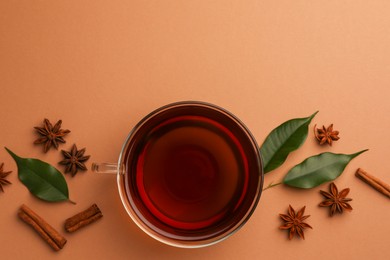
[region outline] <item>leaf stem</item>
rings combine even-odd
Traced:
[[[276,183],[274,184],[272,181],[267,187],[262,190],[264,191],[268,189],[279,185],[283,183],[282,182]]]

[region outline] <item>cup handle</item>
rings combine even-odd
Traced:
[[[109,174],[117,174],[118,172],[118,165],[114,163],[92,163],[92,172],[98,173]]]

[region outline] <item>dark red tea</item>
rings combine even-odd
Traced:
[[[258,192],[259,180],[261,172],[258,159],[253,151],[255,146],[234,119],[226,115],[203,108],[185,107],[173,112],[168,110],[150,119],[140,127],[127,154],[126,169],[126,191],[130,201],[143,217],[142,221],[156,230],[172,237],[177,236],[182,239],[187,237],[216,235],[233,226],[244,217],[250,207],[258,201],[253,201],[254,193]]]

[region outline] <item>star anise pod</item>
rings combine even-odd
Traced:
[[[310,225],[304,222],[310,215],[308,215],[304,216],[305,207],[306,206],[302,207],[296,214],[295,211],[290,204],[288,210],[288,214],[279,214],[283,221],[285,221],[284,225],[280,226],[279,228],[283,230],[289,230],[289,234],[288,238],[291,240],[294,236],[296,234],[303,239],[305,239],[304,236],[304,229],[307,228],[312,228]]]
[[[79,169],[83,171],[84,171],[88,170],[84,163],[91,157],[89,155],[85,156],[84,155],[86,148],[80,149],[82,150],[77,150],[77,148],[76,144],[74,144],[69,152],[67,151],[61,150],[62,153],[65,159],[58,163],[66,166],[65,170],[65,174],[70,172],[73,178],[75,176]]]
[[[319,204],[319,206],[324,207],[330,207],[330,216],[332,216],[338,211],[340,214],[343,213],[343,210],[352,211],[352,207],[351,206],[348,202],[353,200],[350,198],[345,197],[347,196],[350,190],[349,188],[346,188],[338,192],[337,186],[332,182],[329,186],[329,192],[327,192],[320,190],[320,192],[325,198],[325,200]]]
[[[40,138],[34,141],[34,144],[44,144],[44,150],[45,154],[53,145],[57,150],[59,144],[57,143],[65,143],[65,140],[62,138],[69,133],[70,133],[70,130],[65,130],[61,129],[62,120],[60,120],[53,126],[48,119],[44,119],[44,126],[42,127],[34,127],[41,136]]]
[[[331,146],[333,141],[336,141],[340,139],[339,135],[339,131],[334,131],[333,128],[333,124],[332,124],[327,128],[323,125],[322,129],[320,128],[317,129],[315,124],[314,129],[314,134],[320,145],[327,143]]]
[[[4,164],[3,162],[0,166],[0,191],[4,192],[4,191],[2,186],[5,185],[10,184],[12,183],[4,178],[6,177],[13,171],[4,172],[3,169]]]

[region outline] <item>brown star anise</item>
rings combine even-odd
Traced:
[[[11,172],[12,171],[4,172],[3,169],[4,164],[3,162],[0,166],[0,191],[4,192],[3,187],[1,186],[5,185],[10,184],[12,183],[4,178],[7,177]]]
[[[288,214],[279,214],[283,221],[285,221],[284,225],[280,226],[279,228],[283,230],[289,230],[289,237],[287,237],[291,240],[294,236],[296,234],[303,239],[305,239],[304,236],[304,228],[313,228],[308,224],[303,221],[309,217],[311,216],[309,215],[304,216],[305,206],[303,207],[296,213],[295,212],[291,205],[289,205],[288,212]]]
[[[34,127],[37,131],[40,136],[41,134],[41,137],[35,141],[34,140],[34,144],[44,144],[44,150],[45,154],[53,145],[57,150],[58,148],[59,142],[61,143],[65,143],[65,141],[63,138],[66,134],[70,133],[70,130],[64,130],[59,128],[61,128],[62,120],[59,120],[53,127],[52,125],[48,119],[44,119],[44,126],[42,127]]]
[[[84,171],[88,170],[84,163],[91,157],[89,155],[85,156],[84,155],[86,148],[80,149],[82,150],[77,150],[77,148],[76,144],[74,144],[69,152],[62,150],[61,151],[65,159],[59,162],[59,164],[66,165],[65,173],[66,173],[70,172],[73,178],[75,176],[79,169],[83,171]]]
[[[335,184],[332,182],[329,186],[329,191],[331,192],[327,192],[320,190],[320,192],[325,198],[325,200],[319,204],[319,206],[324,207],[330,207],[330,216],[333,216],[337,211],[341,214],[345,210],[352,211],[352,207],[351,206],[348,202],[353,200],[350,198],[346,198],[350,190],[349,188],[342,189],[339,193]]]
[[[331,146],[333,141],[336,141],[340,139],[339,135],[339,131],[334,131],[333,128],[333,124],[331,124],[327,129],[324,125],[321,130],[321,128],[316,129],[316,124],[314,127],[314,134],[320,145],[324,145],[322,144],[327,143]]]

